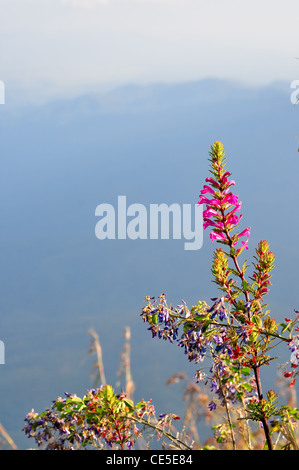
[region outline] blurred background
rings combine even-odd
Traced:
[[[95,237],[95,210],[98,204],[109,203],[116,208],[118,195],[126,195],[128,204],[195,204],[209,170],[208,153],[214,140],[223,141],[236,191],[242,203],[243,225],[252,227],[247,260],[251,264],[258,241],[266,238],[277,257],[272,279],[273,286],[267,299],[274,319],[282,320],[298,308],[298,229],[299,110],[291,101],[291,83],[299,77],[297,28],[298,2],[253,2],[176,0],[0,0],[0,77],[5,89],[5,104],[0,105],[0,202],[1,206],[0,321],[0,339],[5,343],[5,364],[0,366],[0,422],[20,450],[33,446],[22,431],[25,415],[33,408],[40,412],[65,392],[83,394],[92,386],[91,370],[94,358],[88,355],[91,337],[88,331],[91,327],[99,334],[107,382],[114,386],[119,382],[118,372],[126,327],[131,331],[131,369],[135,386],[134,399],[152,399],[159,413],[184,413],[183,384],[165,385],[171,375],[183,371],[192,379],[197,366],[188,363],[182,349],[163,341],[153,340],[140,316],[145,296],[167,293],[168,302],[175,305],[184,299],[189,306],[220,294],[212,282],[210,267],[214,248],[206,232],[201,250],[184,251],[184,240],[100,240]],[[283,348],[275,366],[261,375],[265,389],[275,387],[277,365],[289,359],[289,352]]]

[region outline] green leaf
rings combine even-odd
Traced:
[[[241,373],[246,376],[249,376],[251,372],[251,369],[248,367],[244,367],[241,369]]]
[[[69,398],[67,398],[66,403],[78,404],[82,404],[83,402],[81,398],[76,396],[75,397]]]
[[[247,261],[246,259],[243,263],[242,268],[242,272],[244,275],[248,267],[246,263],[247,263]]]
[[[244,388],[250,392],[252,389],[251,385],[247,383],[244,383],[242,384]]]
[[[292,323],[290,322],[286,324],[282,322],[277,324],[280,325],[282,327],[281,334],[282,334],[292,326]]]
[[[254,342],[258,339],[259,335],[258,332],[251,332],[250,337],[249,335],[250,340]]]
[[[141,401],[135,405],[136,409],[139,409],[145,407],[147,403],[146,401]]]
[[[124,399],[124,403],[129,407],[130,411],[133,411],[134,409],[134,402],[132,400],[128,399]]]
[[[233,247],[231,247],[230,252],[230,256],[233,257],[236,255],[236,249]]]
[[[62,416],[66,416],[71,413],[74,413],[74,409],[72,408],[65,408],[63,411]]]
[[[245,292],[246,291],[250,291],[251,289],[251,287],[249,283],[247,282],[249,281],[243,280],[242,282],[242,286]]]
[[[252,316],[251,321],[259,328],[263,328],[263,324],[262,320],[259,315],[256,315],[256,314]]]
[[[102,392],[103,392],[103,396],[108,400],[110,400],[113,396],[114,395],[114,391],[111,385],[105,385]]]

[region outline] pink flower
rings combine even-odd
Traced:
[[[208,218],[212,216],[216,216],[218,215],[217,211],[211,208],[209,208],[204,211],[203,210],[203,215],[204,219]]]
[[[221,180],[221,184],[225,178],[226,182],[227,180],[229,175],[230,177],[231,173],[228,171],[226,171],[222,176],[220,182]]]
[[[248,250],[248,246],[247,245],[249,240],[248,239],[244,242],[245,241],[241,241],[241,243],[242,247],[243,247],[247,250]]]
[[[214,195],[215,193],[215,191],[213,189],[206,185],[204,185],[203,190],[200,191],[200,194],[212,193],[210,194]]]
[[[233,205],[237,205],[238,203],[238,196],[237,196],[232,193],[229,193],[223,198],[222,203],[225,204],[227,203]]]
[[[209,207],[209,206],[213,206],[219,209],[221,208],[221,202],[219,200],[215,199],[211,199],[211,200],[206,197],[202,195],[201,194],[200,199],[198,202],[198,205],[205,204]]]
[[[221,222],[214,222],[208,219],[204,222],[203,227],[205,229],[209,226],[211,226],[224,230],[224,224]]]
[[[260,295],[261,294],[270,292],[269,291],[269,289],[264,287],[265,288],[260,289],[259,293],[260,291]]]
[[[221,185],[226,184],[227,188],[233,185],[235,185],[235,181],[234,180],[228,181],[228,176],[232,175],[231,174],[231,173],[227,171],[222,177],[220,181]]]
[[[207,177],[205,181],[213,185],[218,188],[220,187],[219,183],[216,182],[213,178],[209,177]]]
[[[242,245],[236,252],[237,256],[239,254],[241,250],[245,248],[247,250],[248,250],[248,246],[247,245],[249,240],[248,239],[244,242],[245,241],[241,241],[241,245]],[[233,243],[235,244],[238,242]]]
[[[210,204],[210,200],[206,197],[202,195],[200,196],[200,200],[198,201],[198,205],[205,204]]]
[[[239,217],[232,213],[232,215],[231,213],[227,219],[227,222],[228,224],[237,225],[243,216],[242,213]]]
[[[212,243],[215,240],[220,240],[224,241],[228,239],[226,237],[223,233],[212,232],[211,231],[210,236]]]
[[[250,234],[250,227],[247,227],[246,229],[241,232],[238,236],[239,237],[244,236],[248,236],[249,238]]]
[[[227,216],[230,214],[232,214],[236,212],[236,211],[240,211],[242,203],[243,202],[239,202],[232,211],[227,214]]]

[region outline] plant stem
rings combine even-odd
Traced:
[[[158,432],[164,435],[171,441],[179,448],[182,450],[187,449],[192,451],[192,447],[182,441],[177,437],[174,436],[170,433],[162,429],[158,426],[142,418],[137,418],[133,416],[130,416],[129,419],[136,422],[150,427],[154,429]]]
[[[259,368],[257,365],[253,367],[257,389],[259,402],[263,399],[262,387],[261,384]],[[270,435],[269,427],[266,418],[263,418],[261,421],[263,425],[265,436],[269,450],[273,450],[273,446]],[[241,281],[244,281],[245,277],[242,271],[239,266],[236,255],[229,255],[233,260]],[[225,226],[225,232],[229,243],[230,249],[233,244],[231,238],[229,234],[229,230]],[[250,299],[249,294],[246,289],[244,293],[247,303]],[[222,217],[225,225],[225,216],[223,208],[222,211]],[[250,321],[251,316],[249,310],[248,315],[248,320]]]
[[[221,391],[221,393],[225,406],[228,422],[231,435],[232,443],[234,451],[235,450],[237,450],[235,438],[233,430],[233,426],[230,413],[228,402],[223,391],[222,385],[221,382],[221,378],[220,378],[217,373],[217,376],[219,387]]]
[[[269,428],[268,423],[266,418],[263,418],[261,421],[263,425],[265,435],[268,447],[269,450],[273,450],[273,445],[271,440]],[[259,371],[259,367],[255,367],[253,368],[256,382],[258,395],[259,401],[263,400],[263,396],[261,384]]]

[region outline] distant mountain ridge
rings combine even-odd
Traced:
[[[179,108],[186,108],[231,100],[235,101],[244,100],[254,100],[263,95],[271,93],[277,96],[278,93],[290,94],[290,84],[283,82],[276,82],[263,86],[250,86],[237,82],[212,78],[202,80],[172,84],[162,83],[157,83],[145,85],[128,84],[114,88],[108,91],[88,91],[69,98],[52,98],[42,105],[25,105],[22,110],[48,113],[60,111],[65,113],[72,112],[85,116],[93,113],[93,115],[134,113],[149,111],[164,111]],[[9,109],[9,98],[6,105]]]

